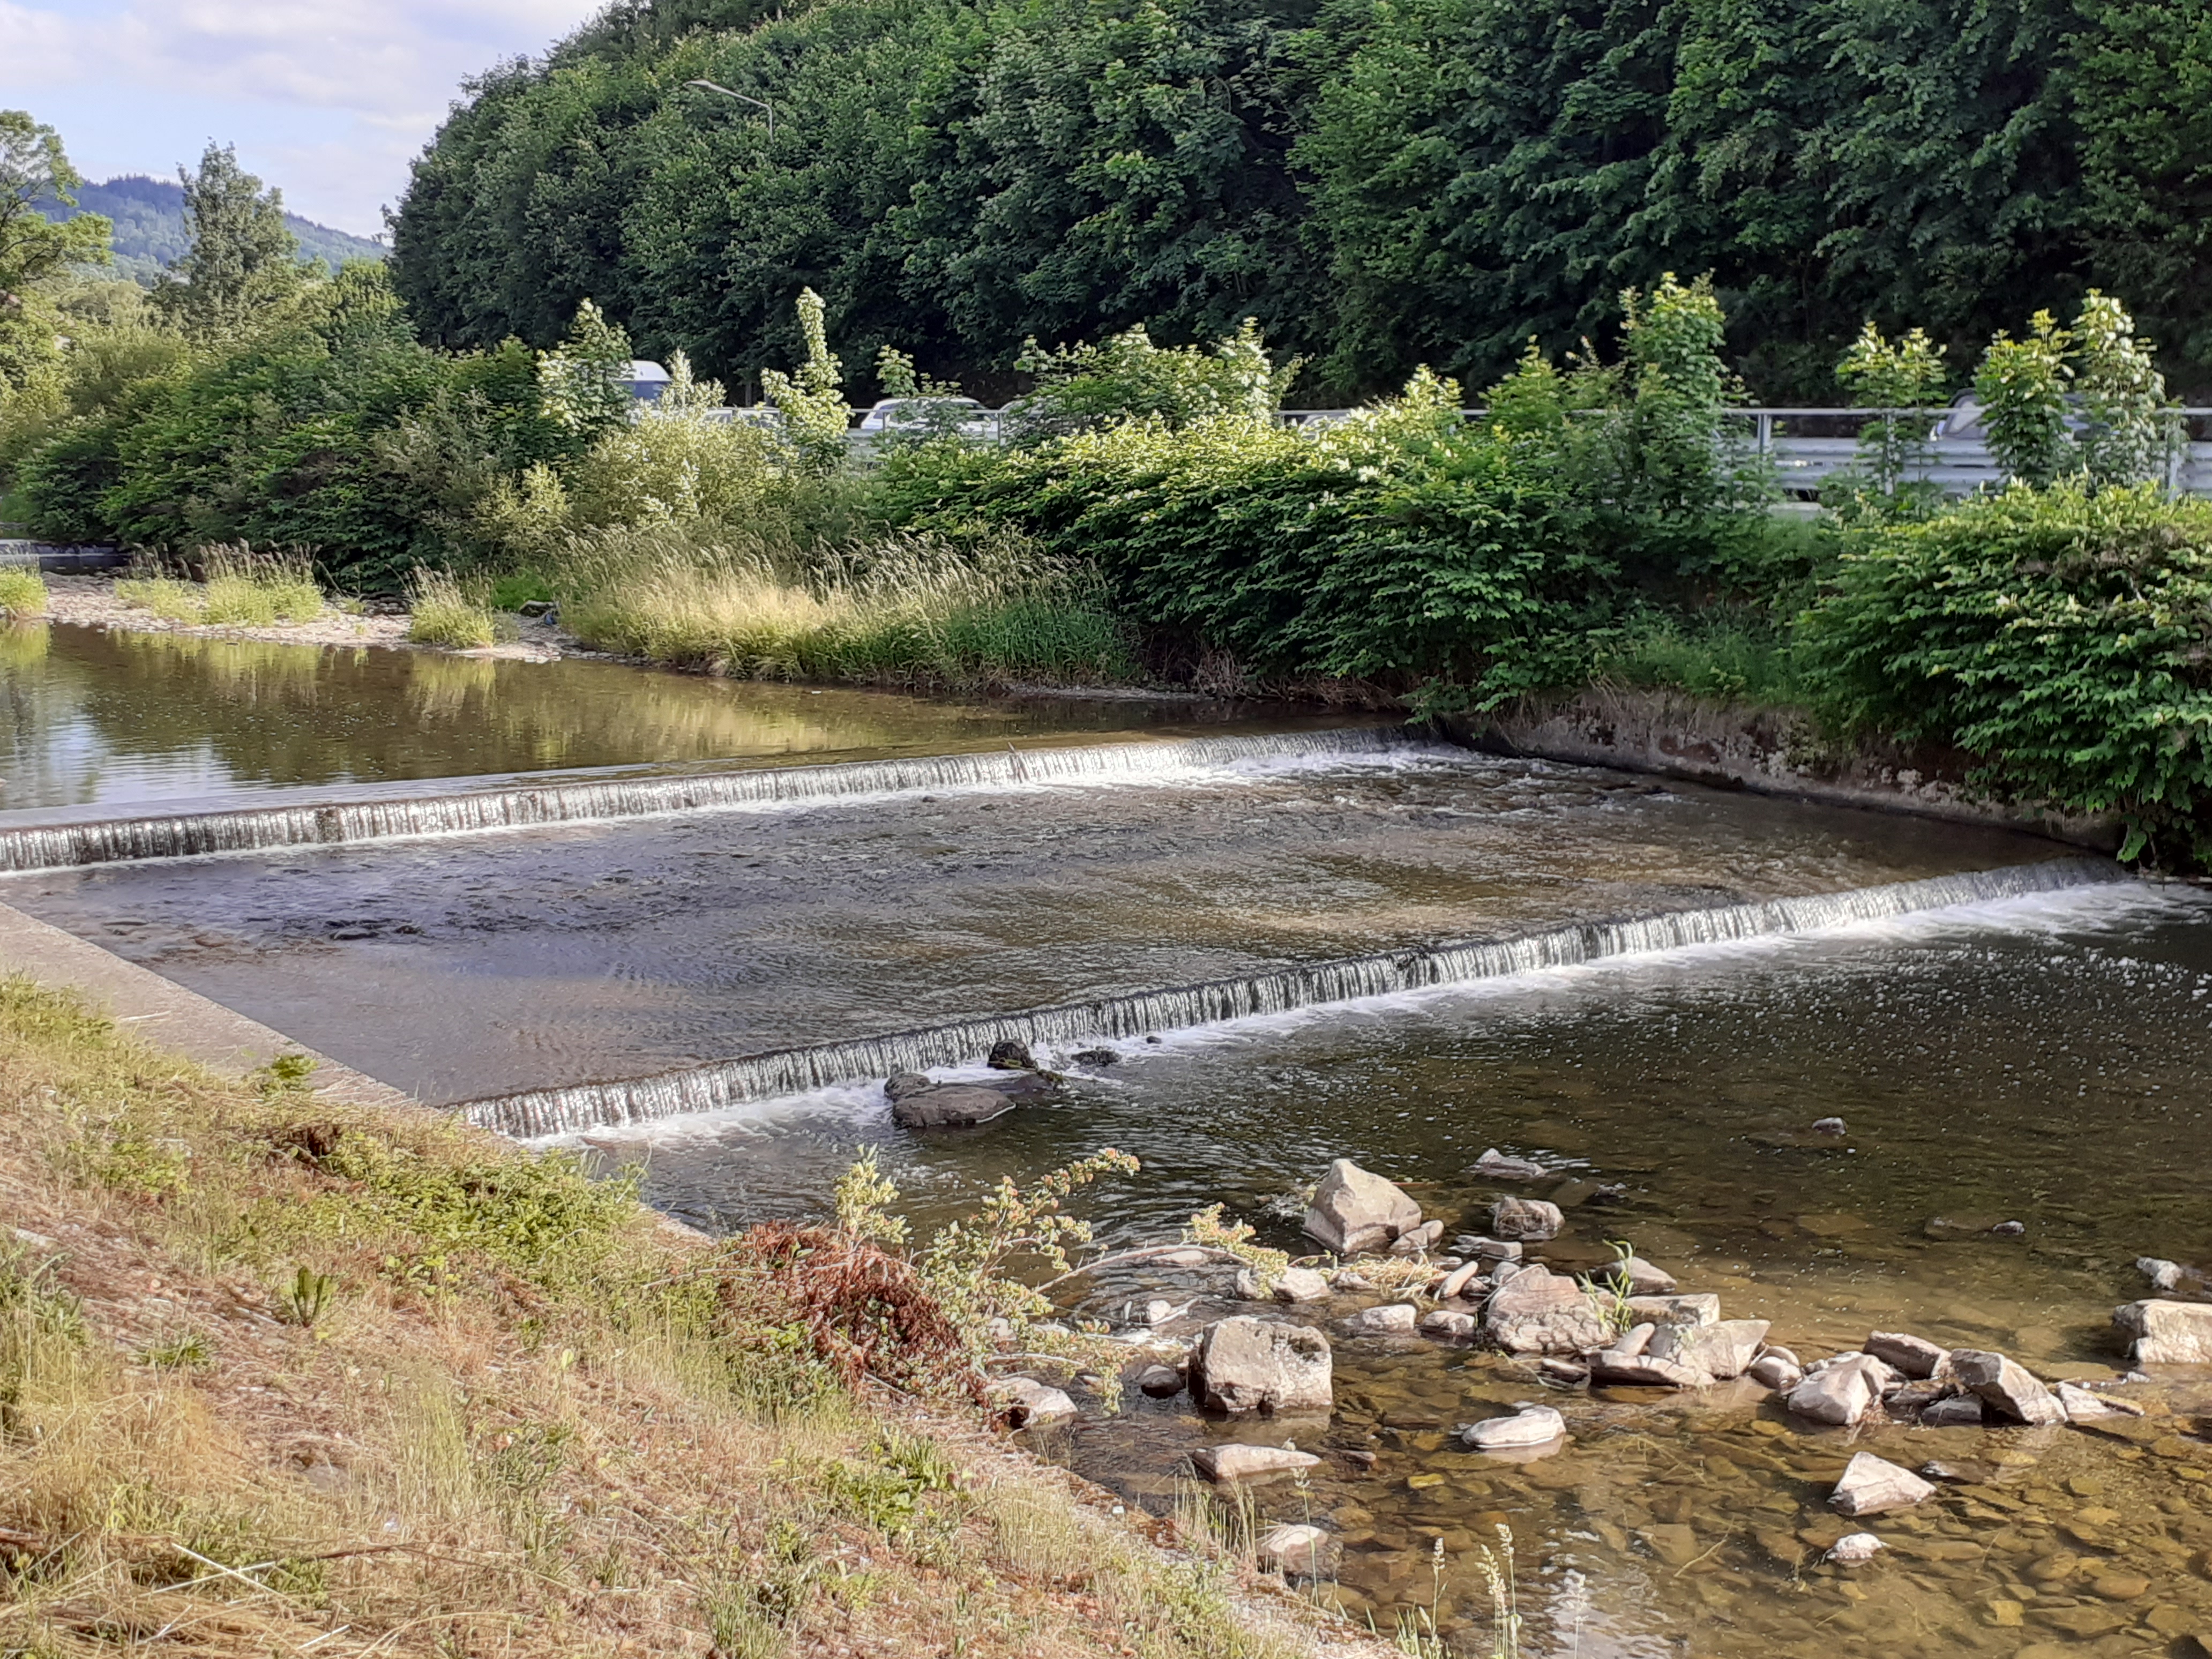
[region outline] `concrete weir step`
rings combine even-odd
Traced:
[[[281,1054],[304,1054],[317,1061],[311,1080],[314,1091],[331,1099],[371,1106],[413,1105],[413,1099],[404,1091],[316,1053],[276,1030],[103,948],[0,903],[0,973],[27,975],[46,988],[76,989],[126,1028],[222,1075],[244,1076]]]

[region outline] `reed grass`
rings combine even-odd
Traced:
[[[216,1659],[282,1653],[559,1659],[641,1653],[766,1658],[959,1652],[971,1659],[1289,1659],[1316,1650],[1314,1625],[1257,1629],[1232,1603],[1222,1567],[1168,1559],[1066,1497],[1054,1474],[1009,1464],[977,1419],[888,1398],[790,1387],[789,1343],[743,1346],[715,1322],[716,1244],[659,1224],[626,1188],[424,1111],[357,1108],[319,1094],[296,1063],[232,1082],[157,1052],[76,1000],[16,976],[0,984],[0,1652],[68,1659],[185,1646]]]
[[[241,544],[205,549],[202,556],[206,580],[196,583],[159,574],[124,579],[116,583],[117,598],[168,620],[185,624],[268,627],[317,621],[325,609],[325,599],[307,558],[297,553],[258,551]]]
[[[1006,541],[959,549],[926,537],[908,537],[802,562],[788,552],[724,540],[703,543],[666,528],[593,533],[574,538],[563,564],[563,625],[590,644],[611,651],[735,678],[963,686],[1023,684],[1091,684],[1133,680],[1139,672],[1121,628],[1085,574],[1051,566],[1024,543]]]
[[[463,649],[486,647],[497,642],[501,634],[501,619],[488,603],[466,588],[452,574],[419,569],[410,583],[409,641]]]
[[[47,606],[49,595],[46,585],[37,570],[21,568],[0,568],[0,618],[21,619],[43,615]]]

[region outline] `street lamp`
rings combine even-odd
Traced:
[[[763,110],[768,115],[768,135],[772,143],[775,131],[775,113],[771,103],[741,94],[708,80],[696,79],[685,82],[686,86],[705,89]]]

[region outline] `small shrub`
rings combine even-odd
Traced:
[[[214,1349],[204,1334],[193,1331],[151,1345],[139,1355],[141,1362],[156,1370],[204,1370],[213,1363]]]
[[[306,1329],[313,1329],[333,1302],[337,1286],[334,1279],[301,1265],[279,1292],[278,1302],[286,1320]]]
[[[0,568],[0,618],[20,619],[41,616],[48,607],[48,588],[37,570],[12,567]]]
[[[407,636],[410,641],[465,649],[486,647],[498,641],[499,620],[489,606],[465,592],[459,582],[448,573],[418,570],[411,585],[410,623]]]

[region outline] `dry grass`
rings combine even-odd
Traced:
[[[430,1114],[376,1113],[318,1098],[296,1075],[234,1085],[161,1056],[60,995],[0,981],[0,1208],[15,1233],[0,1231],[0,1653],[384,1656],[840,1655],[1270,1659],[1316,1650],[1296,1621],[1267,1634],[1233,1614],[1225,1567],[1174,1564],[1069,1498],[1060,1476],[1002,1456],[976,1418],[860,1400],[777,1352],[721,1339],[697,1269],[715,1247],[659,1224],[623,1192]]]

